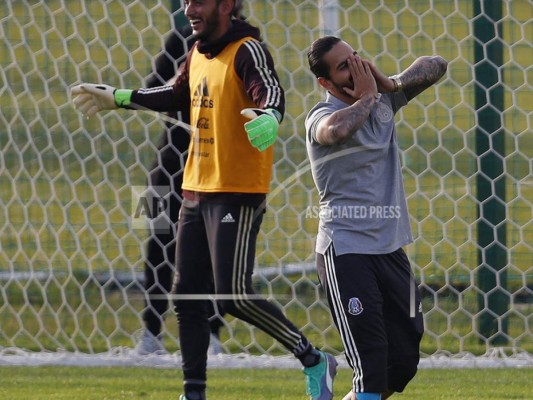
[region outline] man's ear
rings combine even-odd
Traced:
[[[321,86],[327,90],[329,91],[330,90],[332,86],[331,82],[327,79],[322,77],[318,77],[317,80],[320,86]]]

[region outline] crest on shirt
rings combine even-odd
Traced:
[[[386,104],[380,101],[377,105],[376,115],[378,119],[381,123],[385,123],[389,122],[393,119],[394,115],[392,109]]]
[[[353,315],[358,315],[362,313],[363,311],[363,307],[361,301],[356,297],[352,297],[354,298],[350,298],[348,305],[348,312]]]

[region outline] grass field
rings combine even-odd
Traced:
[[[179,371],[170,369],[120,368],[18,367],[0,367],[0,397],[4,400],[135,400],[177,399],[181,389],[181,376]],[[505,400],[514,399],[527,400],[533,397],[531,385],[533,378],[533,368],[528,369],[473,369],[451,370],[421,370],[402,394],[394,395],[392,399],[443,400]],[[297,370],[248,369],[245,370],[216,369],[208,372],[208,398],[218,400],[306,400],[303,374]],[[346,369],[340,369],[335,382],[335,399],[340,399],[350,390],[351,372]]]

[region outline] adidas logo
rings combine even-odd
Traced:
[[[199,84],[194,92],[193,96],[197,97],[201,97],[204,96],[209,97],[209,94],[207,86],[207,78],[204,77],[200,84]]]
[[[227,213],[221,220],[221,223],[234,223],[235,221],[231,213]]]
[[[207,85],[207,78],[204,77],[200,84],[196,88],[193,93],[193,97],[191,101],[191,106],[201,108],[214,108],[214,101],[209,98],[209,93]]]

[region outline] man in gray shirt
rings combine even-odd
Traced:
[[[423,326],[420,298],[409,262],[402,247],[413,241],[403,186],[398,144],[394,115],[413,98],[438,81],[446,72],[447,62],[439,56],[420,57],[400,75],[388,77],[367,60],[362,59],[349,44],[336,37],[329,36],[315,40],[308,53],[309,65],[319,84],[327,90],[326,99],[311,110],[306,119],[306,143],[314,180],[320,196],[319,228],[316,246],[318,275],[327,295],[333,318],[342,339],[347,359],[353,371],[353,389],[344,399],[371,400],[386,399],[395,392],[401,392],[416,373],[419,360],[419,349]]]

